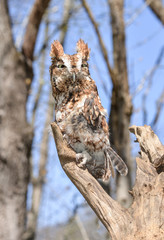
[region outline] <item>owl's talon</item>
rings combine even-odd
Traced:
[[[85,151],[82,153],[77,153],[76,156],[76,161],[77,165],[81,168],[85,167],[86,163],[90,160],[91,160],[91,156],[86,152]]]
[[[78,166],[78,167],[83,168],[84,167],[86,163],[86,159],[83,155],[82,153],[78,153],[77,155],[76,153],[76,162]]]

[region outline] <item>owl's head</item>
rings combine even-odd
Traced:
[[[54,41],[51,45],[51,50],[50,55],[52,59],[51,73],[51,77],[52,85],[53,85],[58,89],[62,91],[69,85],[67,84],[74,84],[73,85],[80,80],[89,75],[89,69],[88,62],[90,50],[88,47],[88,45],[84,43],[84,41],[80,39],[77,43],[77,53],[73,55],[71,55],[65,54],[62,46],[58,40]]]

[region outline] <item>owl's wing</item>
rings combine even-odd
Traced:
[[[99,97],[95,94],[90,94],[86,99],[84,104],[83,115],[89,124],[92,125],[93,129],[101,128],[108,137],[109,137],[108,129],[108,125],[105,118],[105,111],[101,104]],[[126,165],[119,155],[110,147],[110,142],[108,146],[107,144],[104,154],[105,152],[105,169],[104,180],[108,179],[110,174],[109,172],[109,170],[114,178],[114,173],[113,166],[115,167],[120,174],[124,176],[127,175],[128,170]]]
[[[92,125],[93,129],[94,127],[97,128],[102,127],[102,128],[107,135],[108,133],[108,125],[106,121],[105,116],[107,115],[105,110],[102,106],[98,95],[93,93],[91,93],[86,99],[84,103],[83,114],[88,123],[88,124]]]
[[[100,139],[97,139],[97,141],[102,141],[105,136],[105,135],[109,138],[108,124],[107,124],[105,116],[106,114],[106,112],[102,106],[98,95],[93,93],[91,93],[86,99],[84,103],[83,114],[88,123],[92,128],[93,130],[95,129],[96,130],[101,129],[104,133],[105,134],[101,135]],[[111,174],[114,178],[114,171],[112,162],[110,157],[108,151],[104,151],[105,156],[104,161],[101,162],[102,166],[100,166],[104,169],[104,173],[102,177],[100,177],[104,180],[108,180]],[[99,166],[95,166],[95,168],[97,167],[101,167]]]

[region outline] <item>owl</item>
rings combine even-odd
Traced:
[[[97,179],[108,180],[111,175],[114,176],[113,166],[122,175],[126,175],[128,171],[124,162],[110,146],[108,125],[106,121],[106,111],[103,107],[100,100],[95,82],[90,76],[88,63],[90,51],[87,44],[85,44],[83,40],[80,39],[77,43],[77,53],[72,55],[65,54],[62,46],[58,40],[54,41],[51,46],[51,50],[50,54],[52,61],[50,68],[50,74],[52,89],[52,93],[55,100],[55,120],[61,131],[63,136],[67,143],[76,153],[76,160],[78,167],[87,168],[90,173]]]

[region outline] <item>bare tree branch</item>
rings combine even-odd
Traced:
[[[24,37],[23,45],[22,46],[22,50],[26,58],[33,60],[34,47],[35,47],[36,40],[38,33],[39,28],[42,18],[43,14],[45,13],[45,9],[47,8],[50,1],[51,0],[35,0],[35,2],[31,12],[29,18],[26,30]]]
[[[150,3],[154,0],[148,0],[138,9],[137,9],[131,17],[125,24],[127,26],[131,25],[140,14],[146,9],[149,4],[150,6]]]
[[[164,6],[161,0],[154,0],[149,3],[150,0],[144,0],[149,6],[152,11],[161,22],[164,26]]]
[[[152,128],[154,129],[157,123],[161,113],[162,109],[164,106],[164,90],[163,90],[159,98],[156,103],[156,112],[153,120],[151,124]]]
[[[157,66],[153,66],[152,68],[147,71],[146,72],[140,81],[140,82],[134,92],[133,94],[132,92],[132,97],[134,98],[138,93],[142,91],[147,80],[148,79],[149,79],[157,68]]]
[[[40,65],[40,75],[39,86],[38,91],[36,95],[34,104],[32,114],[33,112],[32,117],[32,126],[34,127],[36,113],[41,95],[44,84],[44,77],[45,65],[45,61],[46,53],[45,48],[42,52],[42,59]],[[44,41],[46,41],[48,34],[49,25],[48,20],[48,16],[46,16],[45,24],[46,24],[45,28]]]
[[[157,58],[154,65],[151,69],[148,75],[147,79],[149,79],[148,85],[144,92],[142,99],[142,103],[143,115],[143,124],[147,124],[147,116],[146,103],[147,97],[150,91],[152,85],[153,77],[156,71],[159,67],[159,66],[164,54],[164,45],[161,49]]]
[[[158,35],[156,34],[158,34],[163,30],[163,26],[161,26],[157,29],[154,30],[156,31],[154,31],[149,35],[144,38],[140,41],[139,41],[130,47],[130,49],[134,49],[133,50],[137,48],[142,46],[150,41]]]
[[[98,24],[97,24],[91,11],[86,1],[87,0],[81,0],[81,2],[91,22],[92,23],[97,35],[99,42],[102,52],[105,62],[107,66],[108,71],[111,77],[112,81],[114,80],[114,73],[112,68],[109,62],[108,53],[102,38],[98,28]]]
[[[80,6],[75,7],[73,4],[74,4],[74,0],[66,0],[64,6],[65,4],[65,8],[68,8],[67,12],[66,10],[65,10],[63,14],[63,18],[61,23],[57,26],[55,26],[55,27],[51,34],[48,36],[47,37],[46,42],[45,40],[39,51],[36,57],[34,58],[36,59],[40,56],[41,52],[46,48],[50,39],[59,31],[60,31],[60,35],[59,39],[61,44],[63,45],[66,43],[64,42],[66,37],[65,35],[64,37],[63,32],[66,35],[68,28],[69,21],[71,17],[72,17],[74,13],[79,11],[80,7]]]
[[[75,10],[73,7],[74,3],[74,0],[65,0],[64,3],[64,9],[62,23],[60,30],[61,30],[60,33],[60,38],[59,36],[60,42],[63,46],[65,44],[66,34],[67,34],[69,21],[73,14]]]
[[[32,119],[31,124],[34,129],[35,120],[36,116],[36,112],[38,108],[39,102],[41,95],[41,94],[43,87],[44,84],[43,79],[40,79],[39,82],[39,87],[36,95],[34,104],[32,112]]]

